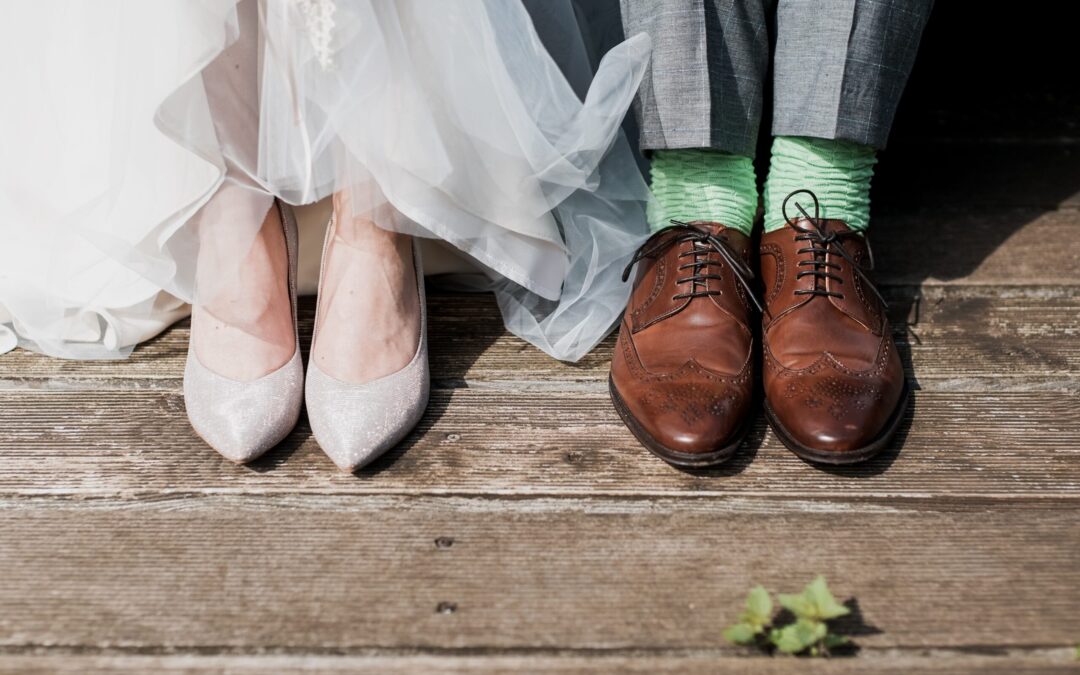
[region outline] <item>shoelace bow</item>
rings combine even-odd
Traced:
[[[843,280],[839,275],[832,273],[829,269],[840,270],[840,264],[828,261],[828,254],[835,254],[846,260],[855,272],[864,280],[865,284],[887,309],[888,304],[873,283],[868,274],[853,258],[841,244],[842,240],[859,236],[856,231],[828,231],[824,220],[820,216],[820,203],[815,193],[807,189],[801,189],[790,193],[784,200],[782,207],[782,214],[786,222],[799,233],[795,236],[796,241],[810,241],[809,247],[798,249],[797,253],[812,253],[814,259],[799,261],[799,267],[810,266],[811,270],[800,270],[795,277],[800,279],[806,276],[815,276],[814,288],[793,291],[797,295],[810,295],[843,298],[843,293],[827,290],[817,280],[831,279],[841,284]],[[813,218],[797,200],[795,206],[805,220],[811,224],[812,228],[805,228],[799,225],[797,221],[789,216],[787,210],[789,200],[801,193],[806,193],[813,200],[814,208]],[[869,241],[865,240],[870,265],[867,269],[873,271],[874,261]]]
[[[725,238],[716,235],[704,228],[688,223],[672,220],[670,225],[654,233],[635,253],[623,271],[622,280],[626,282],[634,265],[641,260],[664,252],[673,246],[687,242],[693,242],[691,250],[680,253],[679,258],[692,257],[691,261],[677,266],[679,271],[692,270],[689,276],[676,279],[676,285],[691,283],[690,291],[674,295],[672,300],[719,295],[721,291],[708,289],[707,280],[722,280],[721,276],[708,268],[719,265],[721,261],[709,260],[709,253],[717,252],[733,271],[735,277],[745,290],[747,296],[760,313],[763,309],[754,292],[751,283],[755,276],[752,270],[732,248]],[[679,233],[674,236],[664,237],[672,232]]]

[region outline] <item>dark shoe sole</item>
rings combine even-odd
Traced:
[[[764,405],[765,413],[771,428],[783,444],[796,455],[809,462],[831,465],[848,465],[863,462],[875,456],[887,447],[903,419],[910,402],[910,387],[906,381],[899,401],[883,429],[873,441],[858,449],[840,452],[836,451],[823,451],[806,446],[792,437],[771,409],[766,399]]]
[[[705,468],[718,465],[728,461],[733,457],[752,427],[752,419],[748,418],[736,434],[733,442],[719,449],[705,453],[685,453],[668,448],[652,437],[636,420],[620,397],[610,376],[609,377],[609,391],[613,405],[623,422],[637,439],[649,452],[675,467],[684,468]]]

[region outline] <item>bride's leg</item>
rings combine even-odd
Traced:
[[[319,293],[319,324],[311,358],[324,373],[342,381],[355,384],[366,383],[399,371],[409,364],[417,349],[420,329],[420,308],[410,236],[388,231],[363,218],[354,216],[347,192],[334,194],[335,232],[324,253],[323,270]]]
[[[191,340],[198,359],[208,369],[227,378],[246,382],[261,378],[288,363],[296,348],[288,283],[289,260],[280,215],[271,198],[248,189],[227,184],[199,214],[198,296],[193,307]],[[261,221],[261,225],[252,242],[250,226]]]
[[[307,417],[318,443],[339,468],[350,472],[370,462],[398,443],[419,421],[428,403],[429,375],[426,344],[421,333],[424,325],[423,289],[417,286],[422,264],[415,258],[412,237],[384,230],[367,218],[355,216],[347,194],[335,194],[335,222],[324,254],[319,296],[319,313],[306,382]]]

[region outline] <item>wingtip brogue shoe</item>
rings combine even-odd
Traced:
[[[786,222],[785,227],[763,235],[760,246],[760,272],[764,288],[763,337],[763,379],[766,417],[783,444],[805,460],[829,464],[850,464],[865,460],[886,448],[901,422],[910,393],[885,310],[885,303],[867,273],[873,267],[868,241],[841,221],[806,216]]]
[[[622,321],[612,363],[610,389],[614,405],[627,426],[647,449],[674,466],[703,467],[722,463],[733,456],[750,427],[755,410],[756,361],[753,310],[755,302],[750,284],[750,239],[743,234],[719,224],[698,222],[675,225],[657,233],[642,246],[631,265],[639,263],[634,288]]]

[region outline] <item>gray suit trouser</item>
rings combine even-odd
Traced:
[[[879,148],[885,145],[901,94],[904,89],[933,0],[620,0],[625,35],[647,32],[653,40],[653,57],[636,105],[642,150],[710,147],[753,157],[757,141],[770,53],[768,14],[775,4],[775,48],[772,65],[773,93],[772,134],[847,140]]]

